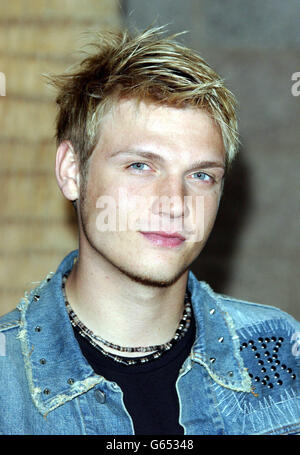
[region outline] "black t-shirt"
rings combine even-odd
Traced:
[[[74,332],[83,354],[96,373],[118,384],[123,392],[124,403],[133,421],[136,435],[184,434],[183,428],[179,423],[179,402],[175,385],[181,366],[190,353],[195,337],[195,324],[193,314],[190,327],[184,337],[180,340],[169,350],[163,353],[161,357],[143,364],[127,365],[119,363],[103,354],[81,335],[75,327]]]

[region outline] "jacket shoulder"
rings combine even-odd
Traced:
[[[240,327],[258,324],[267,321],[276,320],[284,325],[287,325],[300,332],[300,322],[288,313],[278,307],[234,298],[223,294],[218,294],[218,301],[223,310],[230,315],[235,322],[236,326]]]

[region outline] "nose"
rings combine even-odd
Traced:
[[[182,218],[188,213],[185,213],[184,199],[185,193],[184,184],[183,186],[182,180],[175,176],[168,176],[159,184],[157,189],[156,196],[154,203],[152,208],[154,213],[163,217],[174,218]]]

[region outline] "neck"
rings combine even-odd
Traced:
[[[79,254],[78,260],[75,264],[66,282],[65,289],[67,298],[72,308],[84,325],[95,334],[117,345],[134,347],[164,344],[173,337],[183,313],[185,292],[187,283],[188,271],[184,272],[175,283],[167,287],[150,286],[134,281],[111,264],[107,263],[98,253],[96,257]],[[135,353],[125,353],[126,357],[136,357],[144,355]],[[116,354],[116,350],[105,347],[107,351]]]

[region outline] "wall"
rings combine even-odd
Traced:
[[[0,167],[1,185],[0,214],[0,315],[15,307],[25,290],[33,286],[32,282],[38,281],[51,271],[55,271],[59,262],[65,254],[77,246],[76,232],[73,222],[73,209],[65,200],[58,189],[54,175],[55,145],[53,138],[55,113],[54,95],[41,75],[48,72],[58,73],[63,71],[76,60],[77,50],[82,46],[86,39],[82,33],[89,30],[93,31],[105,28],[120,29],[120,15],[118,2],[113,0],[14,0],[10,2],[0,2],[0,72],[5,74],[6,86],[6,96],[0,96],[0,149],[1,163]]]

